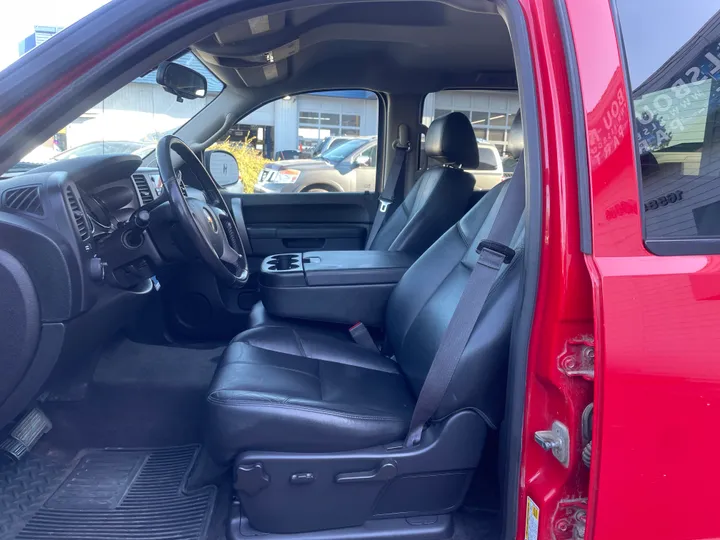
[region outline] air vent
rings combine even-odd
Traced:
[[[39,216],[44,216],[44,210],[38,186],[31,186],[27,187],[23,187],[10,189],[4,192],[2,196],[2,202],[3,206],[9,209]]]
[[[87,241],[90,237],[90,233],[84,213],[75,195],[70,186],[67,186],[65,192],[68,205],[76,227],[76,229],[79,234],[82,241]]]
[[[178,184],[181,192],[183,196],[187,198],[188,194],[186,186],[183,181],[182,179],[178,179]]]
[[[143,205],[147,204],[153,201],[153,197],[151,188],[146,177],[142,174],[133,174],[132,179],[140,196],[141,204]]]

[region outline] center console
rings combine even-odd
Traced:
[[[263,261],[259,281],[263,304],[270,314],[277,316],[338,323],[353,324],[359,321],[368,326],[382,326],[388,298],[395,285],[415,260],[413,256],[399,252],[375,251],[319,251],[315,252],[280,254],[268,257]]]

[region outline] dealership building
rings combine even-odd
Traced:
[[[286,97],[263,106],[244,118],[233,130],[233,139],[243,140],[246,135],[252,136],[268,156],[278,151],[291,149],[304,150],[312,148],[320,139],[330,136],[368,136],[377,135],[378,125],[378,100],[374,93],[360,90],[322,92]],[[495,143],[502,155],[506,150],[508,132],[519,105],[519,100],[516,92],[498,91],[457,91],[442,91],[426,97],[423,110],[423,123],[428,127],[434,118],[456,111],[466,114],[473,124],[477,137]]]

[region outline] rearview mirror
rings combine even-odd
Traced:
[[[231,153],[221,150],[213,150],[205,153],[205,164],[206,168],[219,186],[224,187],[236,184],[239,180],[239,168],[237,160]]]
[[[156,79],[158,84],[162,86],[166,91],[177,96],[179,101],[186,99],[195,99],[205,97],[207,93],[207,81],[205,77],[199,73],[183,65],[170,62],[163,62],[158,66]]]

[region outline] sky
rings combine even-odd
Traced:
[[[720,2],[716,0],[620,0],[618,5],[626,52],[629,65],[632,88],[637,87],[651,75],[680,48],[717,12]]]
[[[0,70],[5,68],[19,58],[18,44],[26,37],[33,33],[33,26],[61,26],[66,27],[90,13],[110,0],[0,0]]]

